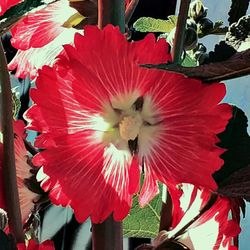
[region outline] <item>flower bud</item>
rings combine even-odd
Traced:
[[[201,0],[194,0],[194,1],[190,3],[189,9],[189,13],[188,16],[196,21],[198,21],[198,19],[206,17],[207,13],[207,11],[208,9],[203,5]]]

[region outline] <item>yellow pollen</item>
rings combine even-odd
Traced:
[[[142,124],[142,120],[140,116],[138,115],[134,115],[136,116],[125,116],[119,125],[119,129],[121,138],[128,141],[131,140],[136,140],[134,139],[138,136],[140,128]]]

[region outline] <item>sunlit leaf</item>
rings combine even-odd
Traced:
[[[195,59],[193,58],[188,54],[186,54],[184,59],[183,60],[181,64],[183,67],[193,67],[197,66],[197,63]]]
[[[134,23],[133,27],[134,27],[136,31],[143,32],[159,32],[163,33],[170,32],[176,25],[177,20],[177,16],[170,16],[169,15],[168,20],[157,19],[149,17],[144,17],[140,18]]]
[[[222,26],[223,25],[223,21],[221,20],[219,20],[215,22],[214,25],[213,29],[216,29]]]
[[[143,237],[148,238],[155,237],[157,234],[159,229],[160,217],[160,213],[162,204],[161,191],[148,205],[143,208],[140,208],[138,201],[138,196],[135,197],[133,201],[133,205],[128,216],[127,216],[123,222],[123,228],[124,236],[127,237]]]
[[[70,28],[77,26],[84,18],[80,13],[76,13],[70,17],[63,25],[63,27]]]
[[[226,33],[227,31],[228,33],[228,27],[220,27],[223,25],[223,21],[221,20],[219,20],[215,22],[212,29],[208,31],[208,33],[207,34],[203,34],[199,28],[198,33],[198,37],[201,38],[205,36],[210,34],[225,35]]]
[[[12,93],[13,110],[13,118],[17,118],[19,111],[21,107],[21,103],[18,97],[17,98],[17,94],[14,90]]]

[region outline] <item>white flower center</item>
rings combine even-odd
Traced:
[[[143,123],[141,116],[139,114],[135,114],[137,115],[125,116],[119,124],[119,129],[121,138],[128,141],[131,140],[135,140],[139,133],[141,127]]]

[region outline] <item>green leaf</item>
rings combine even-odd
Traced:
[[[216,30],[223,25],[223,21],[221,20],[217,20],[214,24],[213,30]]]
[[[143,32],[159,32],[164,33],[169,32],[176,26],[177,20],[177,16],[170,16],[169,15],[168,20],[157,19],[149,17],[142,17],[137,20],[133,25],[136,31]]]
[[[185,57],[181,64],[183,67],[193,67],[197,66],[197,63],[195,59],[190,56],[190,55],[186,53]]]
[[[138,195],[135,196],[133,201],[133,205],[128,216],[127,216],[123,222],[123,232],[125,237],[135,237],[150,238],[154,237],[158,234],[160,218],[160,214],[162,203],[162,190],[161,192],[162,187],[160,187],[160,194],[159,194],[147,205],[143,208],[140,208],[138,201]]]
[[[18,97],[18,94],[15,89],[12,89],[12,94],[13,110],[13,118],[17,118],[19,112],[21,107],[21,103]]]
[[[173,25],[175,27],[177,23],[178,17],[179,16],[171,15],[169,17],[168,15],[168,20],[167,21]]]
[[[206,32],[202,32],[202,30],[200,29],[198,29],[198,36],[199,38],[203,38],[205,36],[210,34],[219,35],[225,35],[228,30],[228,27],[220,27],[224,24],[222,20],[218,20],[214,23],[213,27]]]

